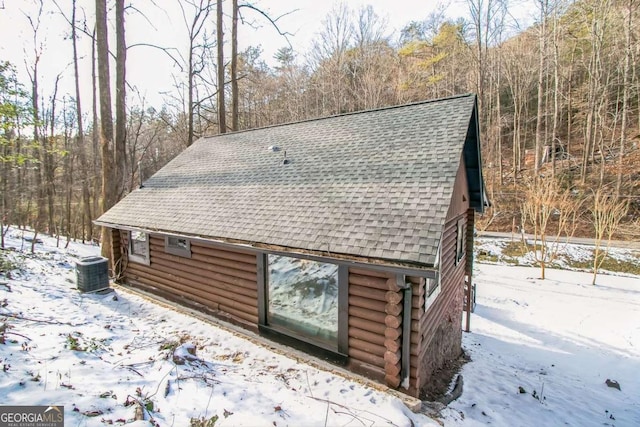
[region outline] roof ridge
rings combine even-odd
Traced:
[[[467,93],[449,96],[440,98],[430,99],[402,104],[380,107],[370,109],[354,111],[327,116],[323,116],[305,119],[297,121],[288,122],[268,125],[260,127],[244,129],[223,134],[205,135],[198,139],[207,139],[239,134],[252,131],[281,127],[298,124],[325,120],[334,118],[361,114],[379,111],[389,110],[419,105],[446,101],[461,98],[476,96],[476,93]]]

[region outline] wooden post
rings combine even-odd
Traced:
[[[474,241],[474,233],[475,209],[468,209],[467,214],[467,228],[466,251],[466,259],[465,272],[467,279],[466,283],[467,289],[465,297],[466,299],[466,318],[465,331],[470,333],[470,319],[472,308],[472,290],[473,282],[472,284],[473,263]]]

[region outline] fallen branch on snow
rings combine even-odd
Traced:
[[[43,323],[55,325],[66,325],[74,327],[83,326],[87,324],[87,322],[78,324],[74,324],[69,322],[51,321],[49,320],[29,318],[27,317],[11,313],[0,313],[0,316],[9,317],[17,319],[29,321],[39,323]]]
[[[353,413],[354,409],[349,407],[327,399],[318,398],[311,396],[305,396],[317,401],[323,402],[343,408],[350,412],[347,414],[353,417],[365,425],[360,418]],[[374,413],[367,410],[354,410],[358,413],[367,413],[385,421],[391,425],[396,426],[392,421],[379,415]],[[369,421],[374,421],[367,418],[363,418]],[[338,412],[334,410],[334,413],[341,413],[343,412]]]
[[[4,344],[5,342],[6,335],[10,334],[18,336],[24,338],[29,341],[32,341],[32,339],[26,336],[16,332],[8,331],[12,327],[5,323],[1,323],[0,326],[0,344]]]

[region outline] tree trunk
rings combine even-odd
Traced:
[[[548,0],[540,0],[540,13],[539,56],[538,82],[537,89],[537,110],[535,144],[534,169],[537,174],[542,164],[543,136],[543,122],[545,113],[544,108],[545,91],[544,90],[544,82],[546,63],[546,22],[548,6]]]
[[[574,55],[575,51],[572,51],[571,58],[571,63],[569,67],[567,82],[567,120],[566,153],[567,157],[571,155],[572,126],[573,117],[573,113],[572,90],[573,70],[574,64]]]
[[[622,111],[619,154],[618,161],[618,168],[616,180],[616,199],[620,198],[622,183],[625,146],[625,141],[627,129],[627,114],[629,98],[630,88],[629,76],[630,72],[631,48],[631,42],[633,6],[634,0],[628,0],[626,13],[625,38],[625,51],[623,77],[623,92]]]
[[[96,0],[96,28],[98,67],[98,80],[100,100],[100,130],[102,161],[102,188],[101,211],[105,212],[114,205],[116,197],[116,187],[119,183],[115,182],[113,139],[113,128],[111,104],[108,42],[107,25],[107,15],[106,0]],[[111,267],[113,266],[111,236],[109,228],[103,226],[101,236],[101,254],[110,260]]]
[[[93,170],[92,175],[93,192],[94,196],[92,202],[92,208],[93,216],[99,215],[100,209],[99,205],[100,197],[97,196],[102,192],[101,187],[102,183],[98,178],[101,174],[101,154],[99,154],[100,142],[100,132],[98,108],[99,97],[98,90],[97,60],[96,35],[96,28],[94,27],[92,39],[92,124],[92,166]],[[91,235],[90,239],[93,239],[93,228],[90,228]]]
[[[50,114],[50,131],[49,138],[42,138],[43,144],[43,164],[45,183],[45,191],[47,199],[48,225],[49,234],[55,232],[57,228],[55,221],[55,205],[54,201],[55,195],[55,175],[53,154],[56,135],[55,134],[56,112],[56,101],[59,81],[62,76],[59,74],[56,78],[54,89],[51,99]]]
[[[188,66],[188,92],[187,96],[188,120],[188,127],[187,146],[192,146],[194,139],[194,113],[195,115],[194,106],[193,94],[194,90],[194,80],[195,76],[194,72],[193,55],[194,55],[193,48],[193,39],[191,36],[190,41],[189,51]]]
[[[127,169],[126,144],[126,49],[124,18],[124,0],[116,0],[116,97],[115,112],[116,116],[115,135],[115,181],[114,185],[117,192],[115,202],[121,198],[126,190],[124,186]]]
[[[558,137],[558,124],[560,87],[559,80],[558,36],[557,31],[558,24],[557,17],[554,12],[553,29],[553,49],[554,93],[553,102],[554,100],[552,130],[551,141],[551,153],[552,177],[555,178],[556,172],[556,145]]]
[[[224,54],[223,49],[224,45],[223,22],[223,16],[222,1],[218,0],[216,8],[217,12],[217,73],[218,92],[217,95],[218,113],[219,133],[226,133],[226,122],[225,99],[225,91],[224,85],[225,77]]]
[[[34,169],[34,173],[36,192],[36,203],[37,215],[34,227],[36,232],[42,229],[45,219],[44,194],[42,180],[42,164],[44,161],[44,155],[41,143],[41,136],[39,132],[40,120],[39,106],[38,67],[39,58],[37,58],[33,67],[32,90],[33,128],[34,148],[34,158],[42,163],[39,166]]]
[[[500,93],[501,87],[501,62],[499,57],[496,63],[497,68],[496,73],[497,73],[496,84],[496,133],[496,143],[497,153],[496,160],[498,164],[499,184],[501,188],[504,184],[503,175],[503,169],[502,158],[503,154],[502,149],[502,117]],[[500,51],[498,48],[497,55]]]
[[[72,14],[71,27],[73,51],[73,57],[75,85],[76,100],[75,98],[77,121],[78,128],[77,135],[77,148],[81,166],[83,221],[82,240],[84,243],[85,237],[91,240],[92,236],[92,230],[91,199],[89,187],[89,177],[85,143],[80,91],[79,73],[77,43],[76,22],[76,0],[72,1]],[[88,228],[88,234],[85,229],[85,224]]]
[[[232,19],[232,31],[231,62],[230,76],[232,93],[232,131],[236,131],[239,130],[239,110],[238,105],[239,101],[237,71],[237,60],[238,54],[237,50],[238,40],[238,0],[232,0],[233,4]]]
[[[581,171],[581,182],[583,185],[586,181],[587,173],[590,163],[594,163],[595,151],[597,143],[597,135],[600,125],[599,114],[602,103],[601,99],[603,86],[602,77],[603,67],[601,61],[601,57],[604,32],[604,28],[606,25],[606,15],[609,6],[607,2],[602,2],[594,9],[591,19],[591,51],[588,70],[589,87],[586,117],[585,140]]]

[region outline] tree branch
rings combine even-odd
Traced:
[[[299,11],[299,8],[281,15],[274,19],[271,18],[267,13],[260,9],[248,3],[238,5],[238,9],[245,8],[252,10],[263,16],[266,20],[267,19],[280,35],[284,37],[288,44],[290,48],[293,48],[290,41],[288,36],[293,36],[293,34],[289,32],[284,32],[278,27],[277,21],[283,17],[293,13]]]
[[[39,323],[43,323],[55,325],[67,325],[75,327],[85,325],[86,323],[75,324],[68,322],[51,321],[42,319],[36,319],[30,318],[15,314],[9,313],[1,313],[0,316],[9,317]]]
[[[135,47],[149,47],[161,50],[162,51],[169,56],[180,69],[181,72],[184,72],[184,69],[182,65],[184,63],[184,59],[177,48],[169,47],[171,48],[164,47],[149,43],[140,42],[139,43],[132,44],[126,47],[129,49]],[[170,50],[176,51],[180,59],[180,61],[169,52]]]

